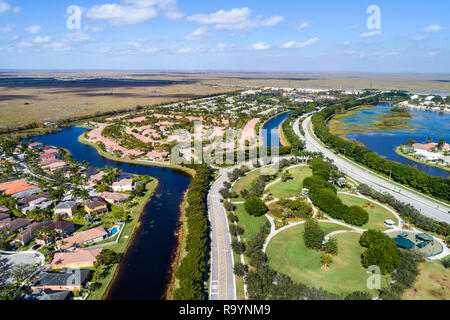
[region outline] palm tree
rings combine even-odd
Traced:
[[[432,137],[427,137],[426,139],[427,143],[431,143],[433,141]]]

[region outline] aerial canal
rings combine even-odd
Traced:
[[[86,161],[93,167],[103,168],[107,166],[116,168],[128,173],[156,177],[159,181],[159,185],[152,198],[146,206],[141,216],[140,225],[136,231],[134,239],[130,244],[120,263],[115,279],[111,285],[107,299],[112,300],[158,300],[162,298],[169,281],[169,275],[172,255],[177,245],[177,240],[175,233],[179,226],[180,205],[183,199],[183,195],[190,183],[190,179],[185,173],[168,168],[125,163],[113,161],[103,157],[97,153],[96,149],[78,142],[78,137],[84,133],[86,129],[72,127],[65,128],[60,132],[36,137],[32,140],[49,145],[61,147],[70,151],[74,159],[80,162]]]
[[[279,130],[278,130],[283,121],[289,116],[290,112],[288,112],[276,116],[271,119],[265,123],[263,127],[262,136],[263,136],[264,146],[279,147],[283,146],[282,145],[280,141]]]

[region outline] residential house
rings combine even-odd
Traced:
[[[46,198],[39,198],[29,202],[28,206],[21,207],[21,211],[25,214],[26,214],[30,211],[37,209],[43,210],[49,208],[54,203]]]
[[[115,182],[112,184],[112,188],[114,192],[121,192],[132,191],[134,186],[133,181],[132,179],[126,179],[119,181]]]
[[[2,221],[8,218],[10,218],[10,215],[7,213],[0,212],[0,221]]]
[[[8,213],[10,211],[9,208],[5,207],[7,206],[0,205],[0,213]]]
[[[103,199],[108,202],[112,204],[119,205],[124,204],[127,199],[131,197],[128,194],[118,193],[104,192],[99,196]]]
[[[84,231],[75,233],[70,237],[57,241],[57,247],[61,250],[66,250],[72,248],[78,247],[81,245],[87,245],[99,242],[103,240],[107,237],[108,233],[104,228],[100,227],[95,228]]]
[[[101,199],[99,198],[95,198],[91,200],[90,200],[85,203],[85,210],[90,214],[102,214],[108,212],[108,210],[107,203]]]
[[[32,291],[33,290],[41,289],[43,290],[62,291],[70,291],[81,290],[90,277],[91,271],[84,269],[67,269],[56,272],[43,272],[39,273],[36,279],[32,283],[30,287]]]
[[[168,158],[169,154],[168,152],[151,152],[147,153],[146,157],[153,160],[164,160]]]
[[[45,153],[39,156],[39,160],[43,163],[54,160],[58,160],[59,158],[58,154],[54,153]]]
[[[11,234],[15,232],[19,232],[19,233],[26,229],[29,225],[31,225],[33,221],[29,219],[25,218],[16,218],[16,219],[7,221],[9,219],[6,219],[2,221],[0,221],[0,228],[6,228],[9,230],[9,234]],[[5,220],[6,222],[4,223]]]
[[[70,234],[74,232],[76,228],[74,223],[69,221],[59,220],[61,221],[56,221],[50,222],[45,225],[48,229],[55,230],[58,234],[62,236],[66,234]]]
[[[39,289],[35,289],[32,293],[28,293],[24,294],[21,298],[21,300],[30,300],[49,301],[62,301],[67,300],[70,296],[70,291],[55,291]]]
[[[33,143],[29,144],[29,148],[34,149],[32,150],[37,150],[43,147],[43,144],[38,142]]]
[[[70,219],[73,219],[73,214],[74,212],[77,208],[77,202],[75,201],[63,201],[65,202],[60,202],[55,206],[54,211],[56,215],[63,215]]]
[[[40,199],[48,199],[50,198],[50,194],[47,192],[44,193],[36,194],[29,196],[23,198],[18,200],[17,203],[19,206],[20,207],[24,207],[29,206],[30,202]]]
[[[24,198],[33,194],[40,192],[40,188],[36,186],[27,183],[26,181],[22,180],[17,180],[19,181],[14,181],[1,184],[0,187],[0,192],[4,192],[6,195],[13,196],[19,199]]]
[[[95,183],[102,180],[102,178],[106,175],[108,174],[105,172],[100,172],[94,175],[90,176],[90,181],[91,183]]]
[[[23,230],[20,233],[14,240],[14,243],[19,246],[24,246],[30,242],[31,240],[35,238],[36,234],[37,231],[41,230],[44,226],[44,224],[40,222],[34,222]]]
[[[55,253],[52,261],[50,264],[50,269],[55,270],[66,268],[75,268],[79,269],[84,268],[92,268],[97,260],[96,258],[100,253],[104,249],[100,248],[94,249],[77,249],[72,252],[59,252]]]

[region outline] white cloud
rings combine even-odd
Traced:
[[[18,42],[17,47],[22,48],[29,48],[33,46],[34,44],[31,42],[27,42],[23,41],[19,43]]]
[[[70,33],[63,36],[59,37],[59,41],[64,42],[73,42],[77,43],[82,42],[91,42],[95,40],[88,34],[80,31],[75,31],[77,32]]]
[[[170,19],[181,19],[184,15],[180,12],[178,8],[177,3],[175,0],[126,0],[125,3],[131,4],[141,8],[155,7],[155,6],[164,11],[165,12],[165,16]]]
[[[185,37],[185,40],[190,41],[202,41],[207,37],[208,33],[208,27],[204,26],[197,29]]]
[[[45,48],[49,48],[54,51],[59,52],[63,52],[72,50],[72,48],[71,47],[66,44],[68,43],[60,42],[54,42],[50,44],[44,46]]]
[[[425,56],[428,57],[433,57],[440,54],[442,52],[438,51],[430,51],[426,53]]]
[[[19,7],[14,7],[13,9],[13,13],[17,14],[21,12],[21,8]]]
[[[96,33],[103,32],[105,29],[106,28],[102,25],[99,25],[95,26],[86,26],[84,27],[84,31],[89,32]]]
[[[425,31],[428,32],[440,32],[444,30],[445,29],[441,26],[437,24],[434,24],[430,25],[424,28]]]
[[[415,41],[421,41],[426,39],[428,37],[424,36],[417,36],[413,38]]]
[[[124,6],[116,4],[106,4],[100,6],[96,5],[89,9],[86,14],[87,18],[95,20],[105,20],[109,21],[113,25],[129,25],[141,23],[149,20],[156,17],[157,13],[155,8],[151,7]]]
[[[349,41],[345,41],[344,44],[346,46],[350,45],[352,43]]]
[[[220,43],[215,46],[211,48],[209,48],[209,51],[214,52],[221,52],[230,51],[234,49],[234,46],[232,45]]]
[[[304,22],[300,24],[297,28],[297,30],[301,31],[306,29],[310,27],[312,25],[308,22]]]
[[[47,36],[45,37],[38,36],[32,41],[35,43],[47,43],[51,41],[51,37]]]
[[[282,16],[274,16],[264,19],[259,16],[253,20],[249,19],[252,12],[247,6],[243,8],[235,8],[228,11],[221,10],[211,14],[199,14],[187,17],[187,22],[196,22],[202,24],[214,24],[217,29],[234,30],[241,30],[259,27],[266,27],[273,26],[281,22],[285,18]]]
[[[249,47],[250,50],[265,50],[270,49],[271,46],[263,42],[259,42],[254,44]]]
[[[203,51],[204,48],[199,47],[197,48],[192,48],[188,47],[186,48],[181,48],[176,51],[179,53],[188,54],[192,53],[196,53],[202,51]]]
[[[139,39],[135,40],[128,42],[128,46],[138,48],[142,47],[142,45],[144,45],[147,41],[143,39]]]
[[[382,31],[378,30],[374,31],[373,31],[361,34],[360,37],[364,38],[368,38],[380,35],[382,34]]]
[[[99,54],[106,54],[110,52],[111,52],[111,47],[105,47],[100,49],[96,52]]]
[[[0,33],[8,33],[12,31],[14,29],[15,25],[12,24],[8,24],[2,27],[0,27]]]
[[[304,42],[300,42],[292,41],[287,42],[282,45],[282,48],[288,49],[295,48],[302,48],[307,47],[312,45],[320,40],[320,38],[316,37],[314,37]]]
[[[0,1],[0,13],[3,13],[9,10],[10,10],[11,6],[8,3],[1,0]]]
[[[28,33],[33,34],[34,34],[38,33],[41,29],[41,26],[39,25],[31,25],[29,26],[24,30]]]

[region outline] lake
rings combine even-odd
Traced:
[[[413,119],[407,120],[412,126],[408,129],[395,129],[386,131],[369,129],[364,132],[345,134],[348,139],[354,139],[362,143],[370,149],[389,160],[395,161],[410,166],[415,166],[421,171],[430,175],[448,177],[449,173],[439,168],[415,162],[399,155],[395,152],[395,148],[401,145],[405,145],[408,139],[413,139],[419,143],[425,143],[427,138],[430,137],[436,142],[441,139],[445,139],[448,143],[450,140],[450,114],[446,114],[432,111],[409,109]],[[390,105],[376,105],[369,109],[362,109],[351,115],[340,120],[344,126],[373,127],[373,121],[380,120],[383,114],[387,113],[392,106]]]

